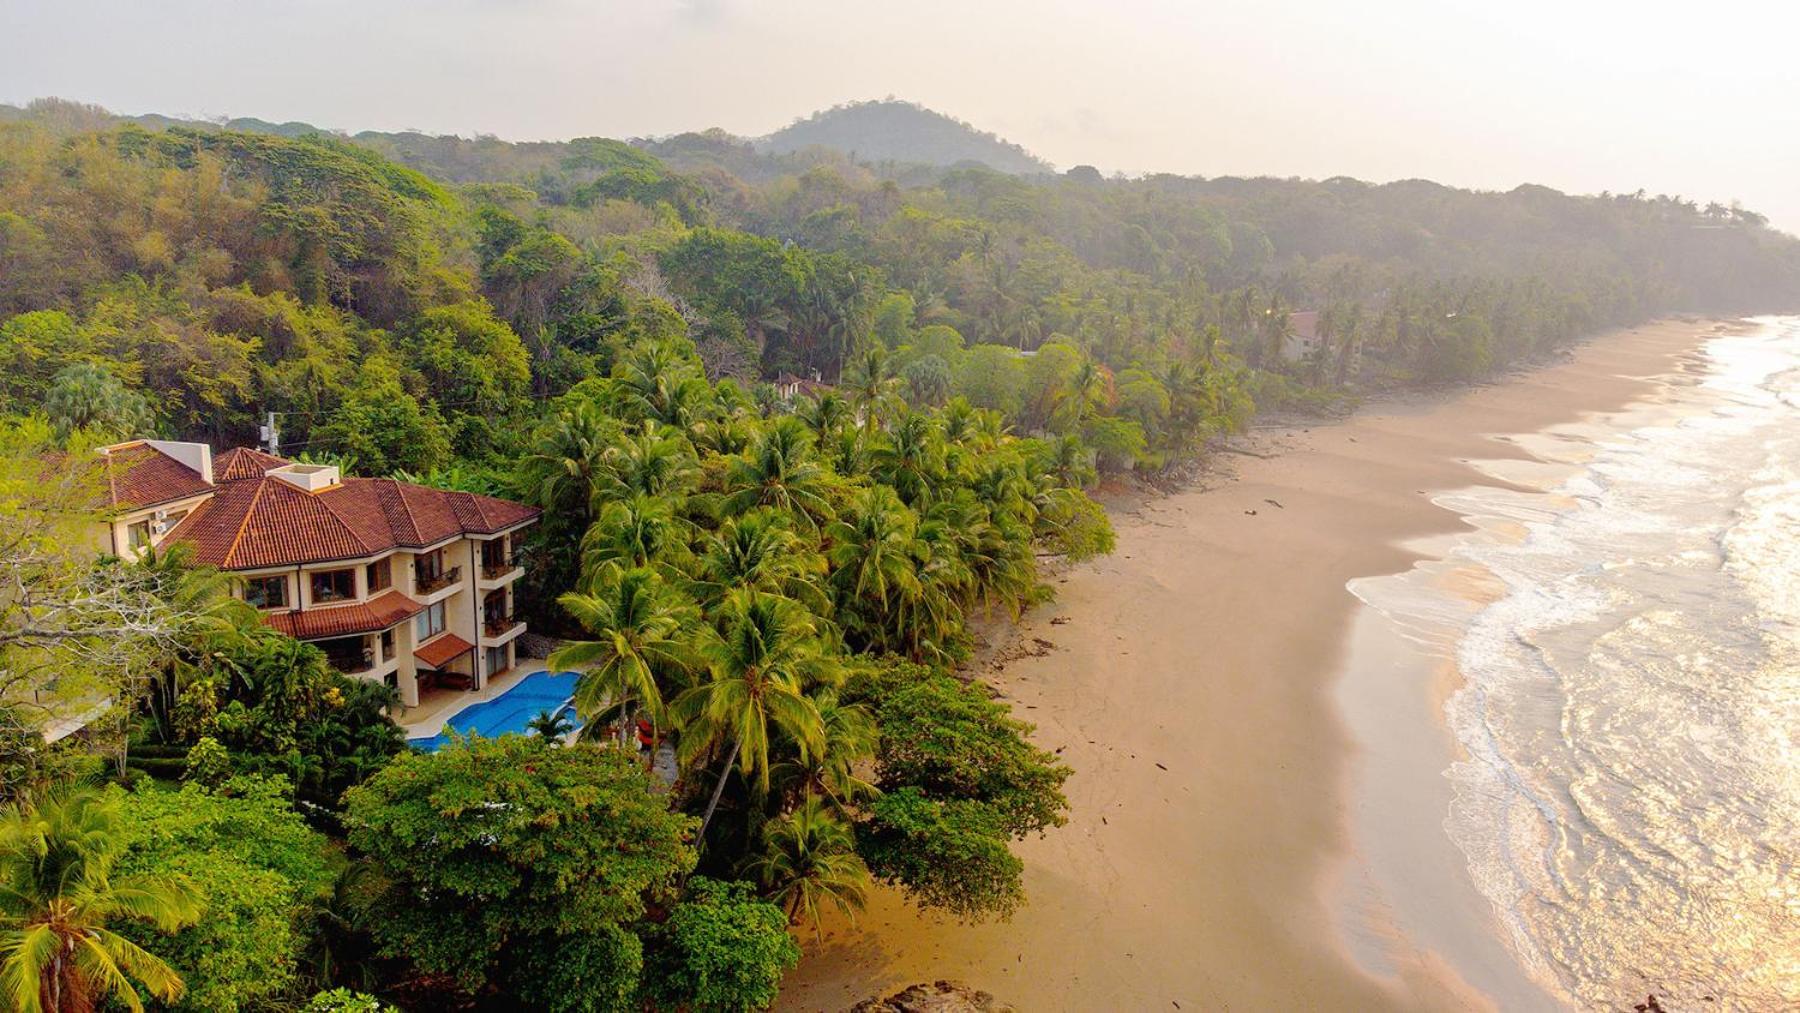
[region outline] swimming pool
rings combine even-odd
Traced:
[[[497,697],[465,706],[445,721],[445,729],[465,734],[477,733],[489,738],[511,733],[525,733],[530,721],[542,712],[562,710],[572,698],[578,676],[572,672],[551,673],[547,671],[538,671],[528,675]],[[449,741],[449,735],[441,732],[433,736],[408,739],[409,745],[427,752],[434,751]]]

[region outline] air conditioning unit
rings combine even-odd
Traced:
[[[167,511],[159,509],[154,512],[150,528],[152,533],[157,536],[165,535],[172,526],[169,520]]]

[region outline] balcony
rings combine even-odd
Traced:
[[[520,555],[515,554],[510,556],[497,559],[483,558],[478,574],[478,585],[485,590],[498,587],[522,575],[522,560]]]
[[[505,576],[522,566],[521,556],[515,555],[510,557],[493,561],[483,560],[481,571],[482,579],[495,580]]]
[[[435,574],[422,574],[417,578],[416,586],[418,595],[429,595],[461,582],[461,567],[459,565]]]
[[[512,616],[488,616],[483,619],[483,631],[484,639],[493,640],[502,638],[521,624]]]
[[[373,671],[379,663],[379,644],[371,642],[368,638],[359,636],[328,639],[315,642],[324,653],[329,664],[344,675],[357,675]]]

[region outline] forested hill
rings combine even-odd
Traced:
[[[407,135],[299,136],[177,126],[155,131],[73,103],[39,102],[0,119],[0,410],[56,405],[86,424],[108,416],[92,399],[120,388],[143,404],[133,426],[226,442],[250,438],[265,411],[283,412],[287,437],[312,452],[358,454],[365,471],[487,465],[519,453],[546,400],[590,377],[609,374],[646,341],[697,358],[709,379],[732,378],[748,396],[784,372],[849,382],[872,351],[922,408],[958,398],[998,412],[1015,431],[1080,439],[1103,471],[1161,471],[1259,406],[1327,403],[1364,384],[1469,379],[1581,335],[1671,312],[1747,313],[1800,307],[1800,243],[1743,208],[1642,194],[1574,196],[1535,186],[1484,194],[1418,181],[1395,183],[1175,177],[1013,176],[983,168],[893,171],[838,155],[776,156],[719,133],[686,135],[643,147],[597,138],[548,145]],[[1288,311],[1319,310],[1320,345],[1301,360],[1281,355]]]
[[[819,146],[852,155],[859,161],[913,163],[943,167],[976,163],[997,171],[1014,174],[1039,174],[1053,171],[1053,167],[1021,147],[945,115],[908,102],[890,99],[846,104],[816,113],[754,142],[758,148],[783,155]]]
[[[90,765],[60,749],[106,749],[115,770],[132,754],[190,782],[181,792],[111,793],[133,840],[123,870],[194,876],[209,895],[200,924],[174,937],[137,925],[132,941],[172,963],[193,1009],[272,1008],[329,986],[373,987],[398,1009],[767,1009],[823,907],[858,908],[873,879],[960,920],[1004,917],[1025,901],[1019,842],[1066,821],[1065,767],[986,689],[951,672],[973,652],[976,616],[1014,615],[1051,594],[1040,558],[1084,559],[1112,548],[1110,522],[1088,491],[1105,478],[1169,478],[1266,407],[1334,408],[1368,385],[1471,380],[1599,330],[1677,311],[1740,313],[1800,308],[1800,243],[1743,209],[1646,194],[1569,196],[1535,186],[1484,194],[1423,183],[1008,174],[985,167],[899,167],[816,147],[780,155],[715,132],[642,145],[596,138],[549,144],[133,121],[65,102],[0,115],[0,514],[23,530],[7,581],[28,630],[0,644],[0,670],[23,674],[0,699],[0,803]],[[593,742],[647,735],[675,744],[675,784],[658,794],[626,750],[556,745],[569,725],[548,712],[531,723],[539,733],[408,752],[381,681],[338,675],[320,650],[281,638],[210,574],[182,574],[179,555],[132,567],[96,559],[70,519],[101,485],[93,445],[160,435],[231,445],[252,442],[272,412],[286,453],[538,506],[512,603],[535,631],[575,641],[546,665],[583,671],[573,699]],[[14,702],[130,700],[152,686],[156,717],[118,707],[107,732],[44,751]],[[329,846],[286,807],[294,798],[347,839]],[[477,797],[502,797],[517,817],[498,829]],[[437,836],[444,861],[420,861],[420,827]],[[246,796],[230,774],[280,774]],[[95,651],[96,628],[142,641]],[[1287,340],[1294,310],[1312,332],[1309,346]],[[48,484],[46,458],[71,466]]]

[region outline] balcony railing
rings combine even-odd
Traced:
[[[484,560],[482,566],[482,578],[491,580],[502,577],[521,566],[521,558],[517,554],[497,561],[490,561]]]
[[[347,675],[355,675],[372,670],[376,664],[375,650],[369,648],[361,656],[349,655],[327,656],[328,662],[341,673]]]
[[[430,594],[459,582],[461,578],[461,569],[459,565],[434,575],[429,574],[420,575],[417,581],[417,589],[419,594]]]
[[[486,636],[491,637],[497,637],[506,633],[519,624],[513,616],[507,616],[489,616],[484,618],[483,629]]]

